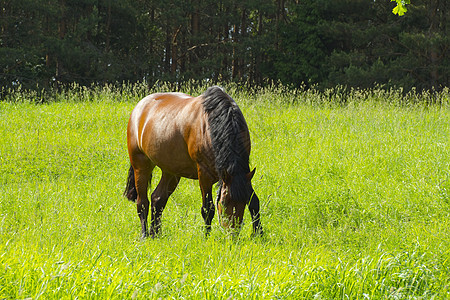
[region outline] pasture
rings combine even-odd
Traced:
[[[311,90],[298,91],[293,94],[282,88],[270,88],[254,93],[232,88],[227,89],[241,108],[249,126],[252,141],[251,166],[258,168],[252,183],[261,201],[261,215],[265,236],[251,239],[250,215],[245,211],[244,225],[238,238],[233,238],[219,227],[216,214],[210,238],[205,239],[200,211],[201,196],[197,181],[183,179],[169,201],[162,217],[162,237],[155,239],[140,240],[140,225],[135,205],[123,197],[129,163],[126,148],[126,125],[131,111],[139,99],[147,93],[144,86],[129,86],[122,89],[107,87],[90,90],[79,87],[54,95],[50,101],[25,92],[16,92],[0,105],[0,299],[159,299],[414,299],[442,299],[450,297],[450,111],[448,89],[436,95],[414,93],[404,96],[395,91],[353,91],[345,96],[338,90],[321,93]],[[184,90],[194,95],[200,94],[204,88]],[[152,187],[156,185],[159,173],[155,172]]]

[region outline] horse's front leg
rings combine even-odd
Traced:
[[[215,208],[212,197],[211,192],[211,191],[204,193],[202,192],[203,203],[201,211],[205,224],[205,235],[207,236],[210,234],[212,221],[214,217],[215,212]]]
[[[248,204],[248,207],[251,215],[253,227],[253,236],[259,235],[261,236],[263,235],[263,231],[260,219],[260,202],[258,197],[254,191],[251,198],[251,199]]]
[[[212,188],[213,182],[210,177],[206,175],[206,176],[202,173],[199,167],[199,182],[202,194],[202,204],[201,213],[205,223],[205,235],[208,236],[211,231],[211,224],[214,217],[215,211],[215,207],[213,202],[212,193]]]

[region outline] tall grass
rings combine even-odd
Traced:
[[[162,84],[149,90],[144,86],[104,87],[93,89],[77,87],[36,102],[31,93],[18,92],[0,105],[0,298],[13,299],[107,298],[128,299],[168,298],[245,299],[335,299],[339,298],[376,299],[448,298],[450,293],[450,144],[450,119],[448,92],[421,94],[376,90],[346,92],[338,88],[324,92],[303,89],[294,91],[278,86],[251,92],[231,85],[227,89],[241,107],[248,123],[252,139],[251,165],[258,168],[252,183],[262,202],[263,238],[250,238],[251,227],[248,211],[240,237],[234,240],[214,222],[211,238],[204,239],[200,209],[201,203],[198,182],[184,179],[169,201],[163,216],[163,236],[155,240],[139,240],[139,223],[134,204],[122,198],[128,164],[125,133],[128,116],[137,101],[147,93],[171,88]],[[187,86],[183,90],[198,96],[203,87]],[[157,184],[158,174],[151,183],[154,188]]]

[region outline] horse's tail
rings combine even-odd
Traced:
[[[128,174],[127,182],[125,191],[124,191],[123,195],[131,201],[133,201],[135,202],[137,198],[137,193],[135,185],[135,179],[134,170],[132,166],[130,166]]]

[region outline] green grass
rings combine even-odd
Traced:
[[[55,102],[33,105],[36,95],[18,92],[0,105],[0,299],[38,299],[83,298],[146,299],[150,298],[197,299],[381,299],[444,299],[450,297],[450,118],[448,89],[437,95],[376,91],[353,91],[345,96],[338,90],[321,93],[311,90],[297,91],[293,94],[282,88],[271,88],[251,94],[232,88],[230,92],[242,108],[251,132],[252,142],[251,165],[258,168],[253,183],[262,203],[262,220],[265,231],[264,238],[250,238],[251,226],[248,211],[239,239],[234,239],[221,229],[214,218],[212,235],[206,240],[203,235],[200,192],[196,181],[183,179],[169,202],[163,215],[163,237],[153,240],[140,240],[140,227],[134,204],[122,198],[128,167],[125,130],[129,114],[145,90],[141,87],[127,87],[120,91],[109,87],[91,90],[75,87],[70,91],[53,95]]]

